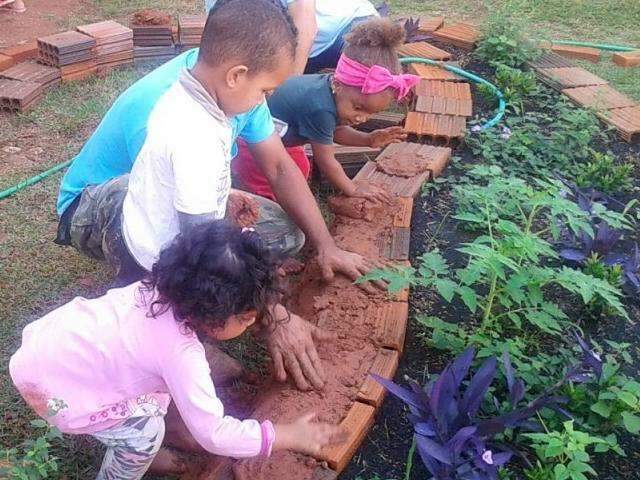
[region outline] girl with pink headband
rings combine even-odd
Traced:
[[[335,145],[381,147],[404,140],[406,135],[401,127],[393,127],[368,133],[355,130],[353,126],[366,122],[373,114],[386,110],[392,102],[404,98],[419,81],[417,76],[403,74],[398,60],[397,49],[405,39],[403,27],[387,19],[376,18],[357,24],[345,38],[346,44],[334,74],[317,74],[292,77],[279,87],[267,101],[272,115],[284,125],[281,135],[285,147],[306,178],[310,175],[311,165],[304,152],[304,144],[311,144],[315,164],[336,188],[346,196],[362,197],[377,201],[389,201],[389,194],[381,188],[372,185],[358,184],[350,180],[335,157]],[[276,200],[268,182],[253,159],[246,145],[239,144],[239,153],[232,165],[236,179],[245,190]]]

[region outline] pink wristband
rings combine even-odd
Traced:
[[[260,455],[266,457],[270,457],[275,437],[275,430],[273,425],[271,421],[267,420],[261,424],[262,441]]]

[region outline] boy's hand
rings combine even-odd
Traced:
[[[391,197],[389,193],[381,187],[368,183],[354,183],[355,188],[351,195],[348,196],[365,198],[372,201],[382,203],[391,204]]]
[[[403,127],[396,126],[394,127],[390,127],[373,131],[369,133],[369,146],[372,148],[379,148],[384,147],[392,143],[400,143],[407,139],[407,134],[404,132]]]
[[[276,305],[272,313],[277,321],[282,320],[267,338],[267,346],[272,358],[276,377],[278,381],[284,382],[287,378],[287,372],[292,376],[296,385],[300,390],[319,389],[323,388],[326,381],[324,370],[313,341],[328,341],[336,339],[336,335],[320,329],[296,315],[289,312],[281,305]]]
[[[280,424],[274,425],[275,433],[275,441],[273,447],[274,450],[288,449],[307,454],[313,456],[317,456],[324,447],[344,442],[347,438],[347,433],[339,426],[324,423],[312,422],[317,415],[314,413],[309,413],[297,419],[292,423],[288,424]]]

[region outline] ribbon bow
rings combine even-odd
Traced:
[[[401,74],[397,75],[391,74],[387,68],[377,65],[369,67],[349,58],[342,54],[338,61],[334,76],[339,82],[349,86],[360,87],[363,94],[373,94],[378,93],[388,88],[393,88],[397,92],[396,96],[397,100],[401,100],[409,93],[410,89],[420,81],[420,77],[409,74]]]

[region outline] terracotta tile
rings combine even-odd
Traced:
[[[373,373],[387,379],[392,379],[397,369],[399,360],[399,355],[396,351],[382,348],[378,353],[368,373]],[[358,393],[357,399],[362,402],[373,406],[377,408],[381,405],[385,395],[386,389],[371,377],[367,376]]]
[[[38,55],[38,46],[35,40],[24,44],[6,48],[0,51],[2,54],[13,58],[16,63],[26,60],[36,58]]]
[[[550,50],[560,55],[570,58],[587,60],[597,64],[600,61],[601,53],[599,49],[589,47],[585,47],[566,45],[552,45]]]
[[[39,38],[38,39],[38,45],[41,51],[44,50],[56,55],[61,55],[80,51],[90,49],[96,46],[96,40],[89,36],[76,31],[68,31]]]
[[[356,401],[340,425],[348,432],[348,439],[344,443],[325,450],[319,455],[322,459],[326,460],[330,467],[339,474],[347,466],[353,455],[364,439],[369,429],[373,423],[375,414],[375,408],[369,405]]]
[[[1,72],[13,66],[16,62],[12,57],[8,56],[9,55],[0,54],[0,72]]]
[[[61,78],[61,73],[59,69],[41,64],[31,60],[22,62],[0,73],[0,78],[6,78],[21,81],[36,83],[46,87],[51,86],[59,82]]]
[[[77,70],[67,74],[63,74],[62,81],[66,83],[68,82],[84,80],[93,76],[97,73],[97,65],[94,65],[81,70]]]
[[[134,45],[132,40],[124,40],[126,41],[117,42],[103,45],[96,48],[96,55],[99,61],[103,56],[120,52],[133,51]]]
[[[408,317],[408,304],[405,302],[389,302],[379,305],[371,306],[367,313],[368,317],[374,319],[375,329],[373,334],[375,339],[381,347],[385,347],[402,352],[404,347],[404,342]]]
[[[470,50],[473,48],[480,37],[480,33],[476,26],[466,23],[454,23],[456,24],[446,25],[433,33],[433,37],[444,43],[449,43],[460,48]]]
[[[444,20],[444,16],[438,16],[434,17],[419,17],[418,31],[424,34],[431,33],[442,27]]]
[[[408,72],[420,76],[423,80],[430,81],[434,80],[439,81],[453,81],[455,82],[464,80],[463,78],[443,68],[424,64],[413,63],[408,66]]]
[[[457,116],[433,114],[417,112],[408,112],[404,130],[419,137],[426,136],[438,140],[442,139],[447,142],[455,138],[460,138],[464,135],[466,128],[466,121],[465,117]]]
[[[544,51],[538,58],[527,63],[532,68],[536,69],[547,68],[563,68],[572,67],[575,65],[572,61],[567,58],[557,54],[550,51]]]
[[[175,46],[171,45],[172,46],[154,46],[148,47],[134,46],[133,53],[134,51],[134,58],[146,57],[169,56],[175,56],[176,52]]]
[[[369,132],[375,130],[400,125],[404,120],[406,114],[394,112],[381,112],[370,117],[368,121],[355,127],[356,128],[361,131]]]
[[[206,21],[206,15],[185,15],[179,17],[178,34],[178,38],[180,43],[187,46],[199,46]]]
[[[614,63],[619,66],[624,67],[633,67],[640,66],[640,50],[636,50],[631,52],[618,52],[614,53],[612,58]]]
[[[608,85],[598,86],[572,88],[561,91],[570,98],[573,102],[585,107],[592,108],[599,110],[609,110],[615,108],[621,108],[635,106],[636,102],[630,98],[624,95]]]
[[[133,41],[133,30],[112,20],[108,20],[100,22],[78,26],[76,30],[95,39],[97,47],[98,46],[129,40],[129,41]]]
[[[64,66],[60,68],[61,73],[63,78],[67,75],[73,74],[90,69],[93,69],[98,66],[95,60],[87,60],[89,61],[80,62]]]
[[[398,54],[402,57],[416,57],[434,60],[448,60],[451,58],[451,54],[445,51],[425,42],[417,42],[415,43],[407,43],[401,46],[398,50]]]
[[[640,105],[635,106],[615,109],[599,113],[598,116],[605,122],[615,127],[622,138],[626,141],[631,143],[640,142]]]
[[[538,69],[536,72],[539,78],[545,83],[555,89],[560,90],[567,88],[588,86],[605,85],[609,82],[580,67],[566,67],[562,68],[554,68]]]
[[[36,83],[19,81],[8,79],[0,79],[0,110],[5,110],[13,112],[25,112],[41,99],[43,90],[42,85]]]
[[[411,226],[411,222],[413,206],[413,199],[410,197],[402,197],[398,200],[399,208],[394,216],[393,225],[395,227],[404,228],[408,228]]]
[[[472,115],[472,99],[463,100],[452,98],[424,96],[418,96],[416,99],[415,110],[419,112],[450,115],[468,117]]]
[[[392,233],[389,260],[408,260],[410,247],[410,228],[393,228]]]

